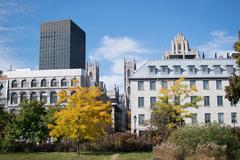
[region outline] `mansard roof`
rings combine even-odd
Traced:
[[[226,68],[228,66],[233,66],[234,71],[238,71],[238,68],[234,59],[220,58],[216,58],[218,59],[169,59],[153,60],[149,60],[144,63],[139,69],[137,69],[129,79],[139,79],[160,78],[178,78],[181,76],[188,78],[228,78],[231,74],[227,73]],[[174,66],[180,66],[183,73],[179,74],[175,74],[174,71]],[[196,70],[196,74],[189,74],[188,71],[189,66],[195,66]],[[223,73],[219,74],[215,74],[214,71],[214,66],[220,66]],[[201,70],[202,66],[207,66],[209,70],[209,74],[202,74]],[[167,74],[161,74],[161,67],[165,66],[169,69],[169,73]],[[149,68],[150,66],[155,67],[155,74],[149,74]]]

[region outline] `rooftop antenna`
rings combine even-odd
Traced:
[[[12,71],[12,63],[10,66],[10,71]]]

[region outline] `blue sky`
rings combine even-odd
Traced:
[[[190,47],[196,48],[205,53],[208,57],[212,57],[216,51],[220,54],[226,54],[226,52],[231,51],[233,42],[237,40],[237,33],[240,28],[239,13],[240,0],[234,0],[151,0],[147,1],[141,0],[123,0],[119,1],[107,0],[73,0],[69,1],[63,0],[0,0],[0,70],[7,70],[12,63],[13,68],[38,68],[39,50],[39,32],[41,23],[47,21],[65,19],[71,19],[86,31],[87,39],[87,58],[92,61],[96,59],[100,61],[100,71],[101,79],[105,81],[108,89],[112,88],[115,83],[122,88],[123,74],[123,57],[130,59],[134,58],[138,60],[138,65],[149,59],[159,59],[163,51],[170,49],[170,42],[177,33],[183,33],[189,41]]]

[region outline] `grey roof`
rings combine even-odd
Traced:
[[[145,63],[138,69],[137,69],[129,79],[142,79],[147,78],[145,79],[152,78],[178,78],[182,76],[186,78],[227,78],[231,75],[226,71],[226,66],[232,65],[233,66],[235,71],[238,70],[236,63],[234,59],[219,58],[217,59],[169,59],[153,60],[149,60]],[[214,69],[215,64],[221,66],[222,72],[221,74],[215,74],[213,69]],[[195,66],[197,71],[196,74],[190,74],[188,71],[188,66],[192,66],[191,65]],[[169,74],[162,75],[161,70],[161,66],[168,66],[169,70]],[[209,74],[203,74],[201,71],[201,66],[204,66],[202,65],[207,65],[209,69]],[[175,74],[173,70],[174,66],[181,66],[182,74]],[[149,74],[149,66],[155,66],[156,73],[154,74]]]

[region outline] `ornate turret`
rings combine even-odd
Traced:
[[[191,49],[190,50],[188,41],[184,36],[184,35],[180,33],[175,36],[173,41],[171,41],[171,50],[164,53],[164,58],[167,59],[192,59],[199,58],[199,54],[197,50],[195,49]]]

